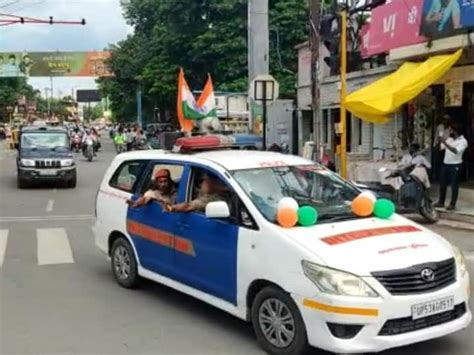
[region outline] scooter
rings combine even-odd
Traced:
[[[411,174],[416,167],[425,167],[414,165],[398,168],[390,171],[390,174],[385,178],[401,178],[402,184],[398,190],[393,185],[376,182],[361,183],[353,182],[359,189],[373,192],[377,197],[391,199],[397,207],[397,212],[402,213],[419,213],[428,223],[434,223],[438,221],[438,214],[428,193],[428,189],[422,181],[417,177]],[[385,168],[381,168],[378,172],[385,172],[390,170]]]
[[[95,154],[94,151],[94,143],[92,139],[87,139],[85,143],[84,155],[90,163],[92,161]]]

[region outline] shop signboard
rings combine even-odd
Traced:
[[[110,51],[102,51],[98,52],[0,52],[0,77],[53,77],[76,76],[83,77],[90,76],[94,77],[111,76],[112,74],[106,64],[106,60],[110,57]]]
[[[370,25],[366,25],[361,31],[362,57],[369,57],[378,54],[388,52],[392,49],[398,48],[424,42],[428,40],[419,34],[423,4],[423,0],[398,0],[389,2],[384,5],[374,8],[372,12]]]
[[[457,33],[462,33],[474,28],[474,0],[424,0],[423,9],[423,14],[420,28],[420,32],[426,36],[436,38],[447,37]]]
[[[459,80],[455,80],[455,81],[446,82],[444,88],[445,86],[444,105],[446,107],[457,107],[462,106],[463,92],[463,81]]]

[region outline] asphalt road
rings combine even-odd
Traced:
[[[107,261],[94,245],[92,229],[95,195],[101,178],[114,154],[111,145],[106,143],[104,149],[93,163],[86,162],[78,153],[78,184],[76,189],[63,189],[52,186],[22,190],[17,189],[14,153],[5,150],[0,142],[0,253],[0,354],[57,354],[61,353],[94,354],[144,353],[155,354],[261,354],[249,325],[203,303],[163,286],[148,282],[141,289],[132,291],[121,288],[114,281]],[[474,326],[469,329],[447,337],[385,352],[384,355],[413,354],[446,355],[474,355]],[[474,279],[474,236],[472,232],[434,226],[435,230],[463,249],[467,256],[471,275]],[[46,234],[55,236],[62,253],[52,250],[42,237]],[[315,355],[327,353],[314,350]],[[471,298],[471,310],[474,305]]]

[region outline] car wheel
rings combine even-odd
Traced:
[[[140,278],[138,274],[137,262],[132,248],[125,238],[121,237],[113,243],[111,255],[111,265],[114,276],[119,285],[126,288],[133,288],[139,285]]]
[[[280,355],[287,354],[299,354],[303,353],[307,350],[308,346],[306,330],[302,317],[296,305],[290,296],[282,290],[275,287],[267,287],[258,293],[253,302],[251,312],[252,323],[256,337],[261,347],[270,354],[276,354]]]
[[[28,185],[25,179],[18,177],[17,180],[17,187],[21,189],[23,189],[27,187]]]
[[[77,184],[77,176],[75,175],[69,180],[68,185],[68,187],[71,188],[75,188]]]

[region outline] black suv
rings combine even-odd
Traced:
[[[32,126],[22,128],[19,139],[17,165],[17,180],[19,188],[26,188],[31,182],[52,181],[62,181],[65,186],[72,188],[76,187],[76,167],[70,147],[69,137],[67,132],[64,128],[47,126],[43,127],[36,127]]]

